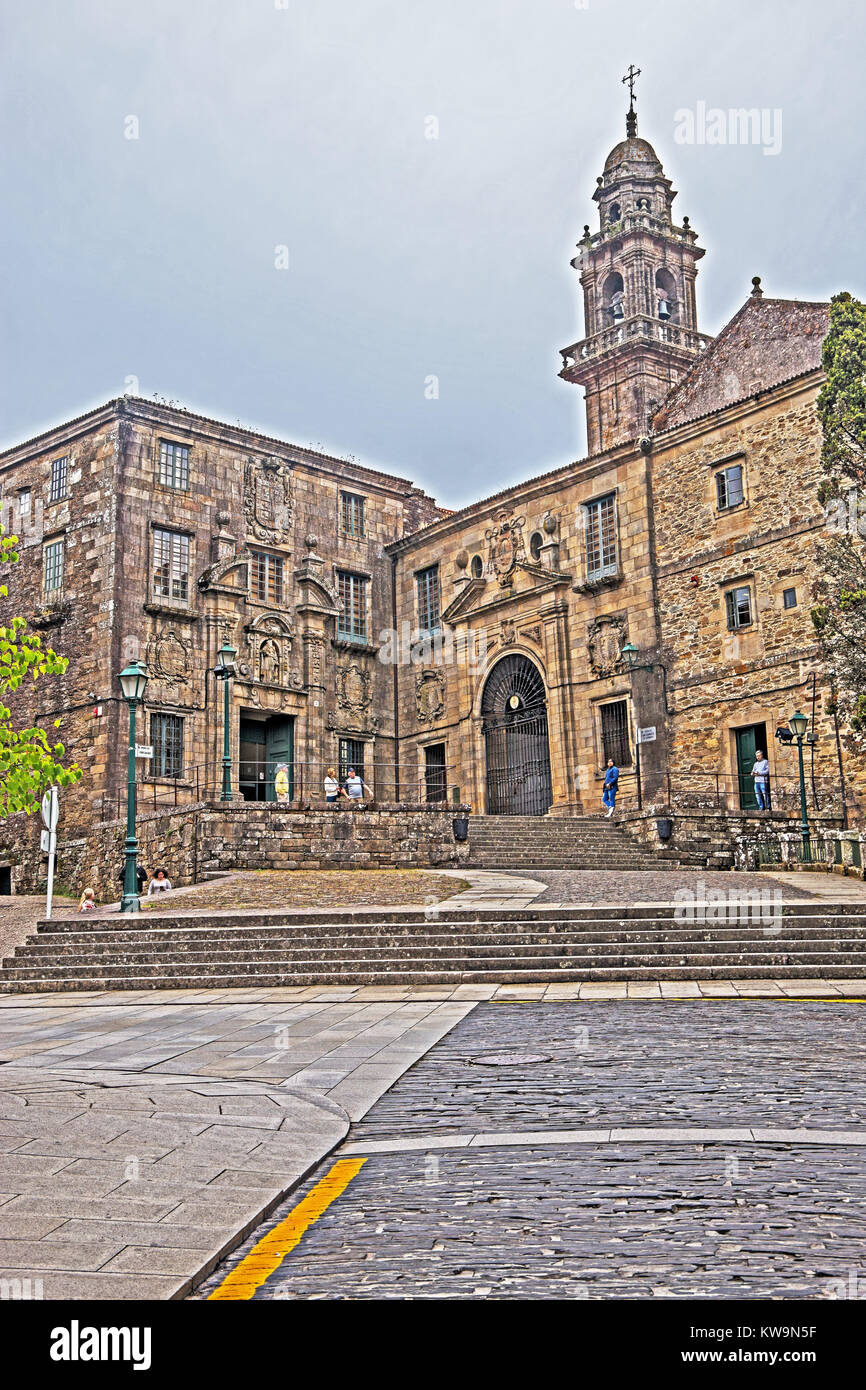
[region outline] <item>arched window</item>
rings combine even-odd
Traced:
[[[482,558],[478,553],[471,558],[471,571],[472,577],[477,579],[482,577],[483,573],[483,562]]]
[[[678,321],[679,315],[679,306],[676,280],[670,271],[665,268],[659,268],[655,275],[655,283],[657,306],[657,317],[664,321]]]
[[[613,202],[609,207],[608,212],[608,223],[611,224],[618,223],[622,217],[621,205],[617,202]]]
[[[534,562],[539,562],[541,554],[541,550],[543,543],[543,537],[541,533],[536,531],[531,536],[529,542],[529,548],[531,557]]]
[[[602,319],[604,325],[621,322],[625,316],[625,311],[623,303],[623,281],[621,273],[613,271],[607,276],[602,286]]]

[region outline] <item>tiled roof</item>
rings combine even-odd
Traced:
[[[822,344],[829,327],[829,303],[771,299],[752,294],[673,390],[654,419],[654,428],[666,430],[699,419],[762,391],[766,391],[820,367]]]

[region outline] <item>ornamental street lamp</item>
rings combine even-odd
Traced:
[[[128,794],[127,809],[127,832],[125,844],[125,862],[123,893],[120,912],[140,912],[140,906],[137,870],[138,840],[136,836],[135,729],[137,706],[143,699],[149,673],[140,661],[134,660],[118,676],[123,695],[129,706]]]
[[[235,658],[238,653],[225,638],[217,654],[218,664],[214,669],[214,677],[224,682],[224,723],[223,770],[221,801],[232,801],[231,782],[230,732],[230,708],[229,681],[235,674]]]
[[[804,862],[811,862],[810,832],[807,815],[807,807],[804,762],[803,753],[803,745],[809,721],[807,716],[798,711],[788,719],[789,726],[797,743],[799,768],[801,815],[802,856]]]
[[[636,730],[635,753],[635,772],[638,809],[642,811],[642,786],[640,756],[640,745]],[[634,671],[638,650],[634,644],[626,642],[621,649],[621,654],[626,660],[630,672]],[[636,726],[638,724],[637,717],[635,713]],[[634,694],[631,698],[634,702]]]

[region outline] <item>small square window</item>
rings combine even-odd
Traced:
[[[730,509],[740,505],[744,502],[743,468],[738,463],[716,473],[717,499],[719,510]]]
[[[338,582],[338,590],[342,607],[337,619],[337,638],[360,642],[367,642],[367,581],[365,577],[341,571],[337,574]]]
[[[341,507],[341,531],[344,536],[355,538],[363,538],[365,534],[365,497],[342,491],[340,495]]]
[[[751,625],[753,621],[751,591],[748,585],[729,590],[725,595],[727,623],[729,629],[734,630]]]
[[[278,605],[283,602],[283,557],[259,551],[252,551],[252,570],[251,575],[252,591],[255,598],[262,602]]]
[[[45,544],[43,555],[43,588],[46,595],[52,595],[59,594],[63,585],[64,556],[64,544],[63,539]]]
[[[160,444],[159,469],[159,483],[164,486],[187,491],[189,484],[189,447],[174,442],[162,440]]]
[[[167,714],[152,714],[150,721],[151,743],[154,751],[151,761],[151,776],[178,777],[183,776],[183,717]]]
[[[155,597],[188,600],[189,590],[190,548],[189,535],[155,527],[153,535],[153,569],[152,573],[153,591]]]
[[[788,588],[783,591],[783,604],[785,609],[794,609],[797,605],[797,593],[795,588]]]
[[[61,500],[67,496],[68,468],[68,460],[66,456],[52,461],[51,465],[50,502]]]
[[[31,515],[32,496],[30,488],[25,488],[20,491],[18,495],[19,503],[19,516],[22,522],[29,519]]]
[[[420,631],[429,635],[434,635],[440,633],[440,594],[439,569],[438,564],[417,572],[416,577],[418,624]]]

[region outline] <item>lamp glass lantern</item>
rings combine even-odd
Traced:
[[[136,660],[131,662],[118,676],[124,698],[132,705],[142,701],[149,674],[141,661]]]
[[[637,647],[629,641],[621,648],[621,654],[625,657],[629,667],[633,667],[638,653]]]
[[[224,679],[234,676],[235,672],[235,659],[238,651],[225,639],[217,654],[219,665],[215,668],[215,674]]]
[[[789,725],[796,738],[801,738],[805,735],[809,722],[808,717],[798,710],[789,719]]]

